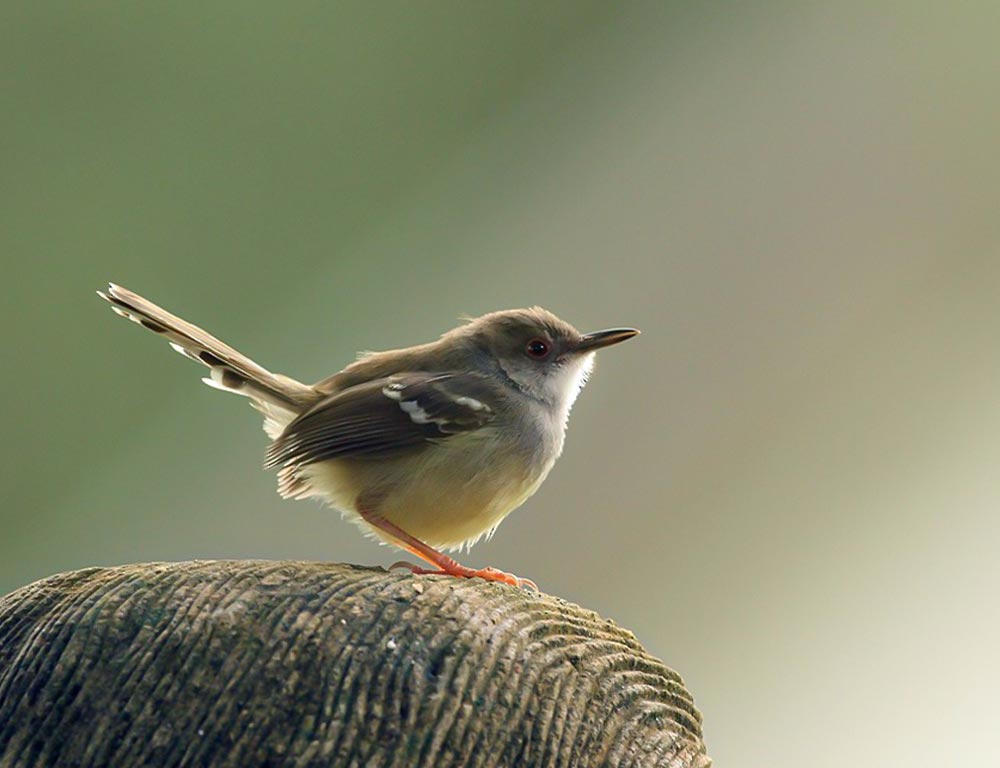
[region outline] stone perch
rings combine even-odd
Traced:
[[[0,767],[55,766],[201,766],[245,768],[260,766],[354,766],[369,768],[589,767],[682,768],[710,765],[701,736],[701,718],[679,676],[647,653],[630,632],[565,601],[475,579],[431,577],[342,565],[298,562],[216,561],[85,569],[48,578],[0,598]]]

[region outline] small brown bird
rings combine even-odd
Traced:
[[[635,337],[637,329],[623,328],[583,334],[541,307],[494,312],[472,320],[442,335],[437,341],[408,348],[367,354],[337,373],[310,386],[270,372],[216,338],[127,289],[111,284],[106,292],[98,292],[117,313],[166,338],[177,352],[210,368],[205,384],[246,397],[263,414],[265,431],[272,439],[265,466],[278,469],[278,493],[287,498],[320,497],[368,532],[419,557],[436,567],[430,571],[401,563],[415,572],[480,578],[534,588],[534,583],[493,568],[475,569],[463,566],[439,550],[458,550],[492,534],[503,519],[538,489],[562,451],[568,414],[592,367],[595,350]]]

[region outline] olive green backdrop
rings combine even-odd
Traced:
[[[640,339],[604,353],[573,414],[565,454],[543,489],[465,560],[509,569],[618,620],[684,675],[705,715],[709,749],[721,766],[984,765],[996,757],[1000,565],[1000,11],[997,3],[108,3],[5,3],[0,14],[0,249],[4,288],[1,592],[48,574],[88,565],[186,558],[297,558],[387,564],[400,556],[368,541],[319,504],[282,502],[261,465],[265,437],[247,404],[199,385],[200,370],[109,311],[92,292],[114,279],[204,326],[273,369],[313,381],[350,361],[356,350],[419,343],[447,329],[458,315],[540,302],[584,330],[629,323],[644,330]]]

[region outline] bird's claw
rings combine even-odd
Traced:
[[[452,570],[440,569],[427,569],[402,560],[391,565],[389,569],[404,568],[417,575],[445,575],[466,578],[479,578],[489,581],[504,583],[515,587],[528,589],[537,592],[541,591],[531,579],[525,579],[492,567],[487,567],[480,569],[474,569],[461,566]]]

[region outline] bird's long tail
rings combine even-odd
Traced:
[[[98,291],[99,295],[110,303],[115,312],[167,339],[173,349],[188,358],[207,366],[211,374],[201,380],[214,388],[248,397],[252,405],[265,416],[264,428],[272,438],[276,438],[291,419],[316,400],[318,393],[311,387],[288,377],[270,372],[200,328],[181,319],[135,293],[115,284],[109,284],[107,292]]]

